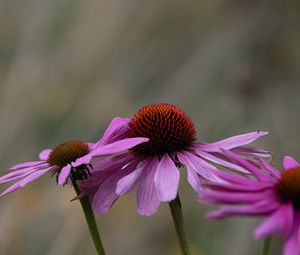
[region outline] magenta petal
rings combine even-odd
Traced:
[[[214,151],[229,150],[236,147],[248,144],[254,141],[260,137],[268,134],[268,132],[262,131],[255,131],[257,132],[253,132],[235,136],[218,141],[214,143],[205,144],[199,145],[203,150],[208,151]]]
[[[300,241],[299,237],[300,233],[300,213],[298,212],[296,213],[295,214],[294,219],[293,228],[291,232],[285,241],[284,248],[284,255],[299,255],[300,253]]]
[[[300,166],[298,162],[292,157],[288,156],[284,156],[283,163],[285,170],[295,168]]]
[[[110,155],[113,154],[123,152],[134,147],[139,144],[149,141],[149,139],[147,138],[128,138],[106,145],[100,146],[93,150],[90,154],[90,155],[95,157],[100,156]]]
[[[40,160],[47,160],[52,151],[51,149],[46,149],[42,151],[41,151],[39,155]]]
[[[293,205],[289,203],[288,203],[282,206],[276,211],[271,215],[257,227],[253,236],[257,239],[263,238],[276,234],[280,234],[284,235],[289,234],[293,226]]]
[[[140,215],[149,216],[153,215],[157,210],[160,204],[160,200],[157,193],[156,188],[155,190],[154,178],[158,165],[158,161],[155,157],[150,164],[149,167],[149,171],[147,175],[142,181],[139,186],[137,192],[137,208],[138,212]]]
[[[69,163],[68,165],[62,168],[59,174],[58,179],[58,183],[59,185],[63,185],[66,184],[67,181],[69,176],[72,169],[72,167]]]
[[[160,200],[165,202],[170,201],[176,198],[179,183],[180,175],[179,171],[176,166],[172,159],[166,154],[163,157],[159,163],[154,177],[154,181],[156,189],[158,193],[158,198],[159,196]]]
[[[125,129],[124,132],[128,127],[128,125],[131,119],[129,118],[123,118],[117,117],[113,119],[106,130],[102,138],[95,144],[94,148],[95,148],[101,145],[107,144],[108,140],[112,138],[114,136],[118,136],[118,130],[119,132],[123,129]]]
[[[16,190],[24,187],[29,183],[35,180],[49,171],[52,170],[53,167],[51,167],[46,169],[38,171],[37,171],[31,174],[25,178],[15,183],[7,189],[0,194],[0,196],[2,196],[12,192]]]

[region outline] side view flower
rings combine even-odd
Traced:
[[[300,241],[299,237],[300,229],[300,164],[291,157],[285,156],[283,161],[284,171],[281,172],[270,164],[259,158],[255,164],[246,160],[231,152],[226,152],[236,163],[245,168],[253,174],[254,178],[247,176],[243,176],[225,172],[219,172],[219,177],[224,181],[223,183],[211,182],[206,182],[206,188],[199,195],[200,201],[215,204],[223,204],[224,206],[216,210],[209,213],[208,217],[212,219],[220,219],[231,216],[263,216],[268,217],[255,229],[254,236],[257,239],[267,237],[274,235],[280,235],[284,240],[284,255],[300,255]]]
[[[223,150],[230,150],[244,156],[251,156],[266,157],[270,156],[269,152],[256,147],[245,146],[258,138],[267,134],[267,132],[259,131],[232,137],[212,143],[205,143],[197,141],[194,124],[186,114],[176,106],[169,104],[155,104],[142,107],[129,122],[125,124],[128,131],[128,138],[146,137],[150,141],[137,145],[124,154],[96,162],[93,166],[92,176],[87,181],[81,182],[81,189],[93,198],[93,209],[100,214],[106,214],[110,208],[119,196],[127,194],[137,186],[137,210],[142,215],[150,216],[155,213],[161,202],[169,202],[176,199],[180,176],[179,167],[185,166],[187,170],[187,178],[189,183],[198,193],[201,189],[201,178],[217,181],[222,181],[215,173],[218,169],[211,163],[216,163],[223,166],[228,167],[241,172],[250,173],[245,167],[233,163]]]
[[[44,149],[39,155],[40,160],[22,163],[14,166],[9,169],[9,172],[0,178],[0,184],[15,181],[15,183],[1,193],[0,196],[5,195],[23,187],[47,173],[51,173],[57,176],[57,183],[63,185],[69,182],[70,175],[75,180],[87,179],[90,174],[92,160],[96,158],[121,153],[141,143],[148,141],[147,138],[121,138],[125,137],[126,131],[123,127],[130,120],[126,119],[115,118],[111,123],[101,139],[96,144],[76,140],[72,141],[68,141],[60,145],[53,149]]]

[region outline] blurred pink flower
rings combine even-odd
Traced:
[[[57,183],[63,185],[69,183],[69,176],[76,180],[85,179],[90,175],[90,169],[92,160],[96,158],[120,153],[148,140],[147,138],[126,138],[127,132],[123,127],[130,121],[127,119],[114,118],[101,139],[96,144],[83,142],[77,140],[65,142],[53,149],[47,149],[42,151],[39,155],[40,161],[35,161],[22,163],[14,166],[9,169],[10,172],[0,178],[0,184],[13,181],[17,181],[0,194],[0,196],[10,193],[25,186],[29,183],[37,179],[43,175],[49,172],[53,174],[57,174]]]
[[[187,180],[198,193],[201,188],[201,178],[217,181],[221,180],[215,173],[218,169],[208,161],[245,173],[249,173],[247,169],[232,163],[223,150],[231,150],[242,155],[248,156],[269,157],[270,153],[259,148],[244,145],[254,141],[258,138],[267,134],[267,132],[259,131],[232,137],[213,143],[203,143],[196,141],[196,132],[193,123],[185,113],[174,105],[166,104],[155,104],[142,107],[127,125],[128,131],[128,137],[144,137],[149,138],[149,142],[138,145],[127,153],[96,162],[93,166],[92,176],[87,181],[81,182],[80,186],[82,191],[92,197],[94,210],[98,213],[103,214],[107,213],[110,208],[119,196],[127,194],[137,186],[137,210],[142,215],[150,216],[155,213],[159,206],[161,201],[166,202],[175,199],[178,189],[180,174],[178,168],[183,165],[187,168]]]
[[[212,219],[219,219],[230,216],[265,216],[267,217],[256,229],[253,236],[257,239],[277,234],[282,236],[285,240],[284,251],[284,255],[300,255],[300,241],[299,237],[300,229],[300,165],[291,157],[285,156],[283,162],[285,172],[281,172],[268,163],[260,159],[257,160],[256,164],[250,162],[242,158],[231,152],[226,153],[235,160],[237,164],[241,165],[254,175],[254,177],[237,175],[232,173],[218,172],[218,176],[225,182],[221,183],[213,182],[208,182],[205,189],[199,194],[199,200],[203,202],[226,205],[216,210],[211,212],[207,216]]]

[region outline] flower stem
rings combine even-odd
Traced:
[[[169,202],[169,205],[172,216],[176,231],[182,255],[189,255],[191,254],[190,251],[187,238],[186,232],[185,230],[183,217],[181,204],[180,199],[178,194],[177,197],[173,200]]]
[[[94,214],[89,201],[88,197],[84,196],[86,197],[82,197],[79,199],[83,210],[88,227],[96,250],[98,255],[105,255],[104,247],[103,246],[98,230]],[[79,196],[81,192],[76,182],[77,181],[72,180],[72,183],[75,191],[78,196]]]
[[[271,244],[271,238],[269,237],[270,238],[266,238],[264,241],[262,255],[268,255],[269,253],[270,248]]]

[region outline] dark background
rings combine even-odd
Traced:
[[[188,0],[143,1],[139,0],[0,0],[0,156],[2,173],[13,164],[37,159],[38,151],[75,138],[90,141],[98,140],[107,125],[114,116],[130,117],[142,106],[149,103],[168,102],[178,105],[193,119],[198,131],[198,140],[211,141],[233,135],[258,130],[268,130],[271,134],[256,144],[274,151],[274,163],[280,168],[283,154],[290,154],[300,160],[299,149],[300,112],[299,96],[300,32],[300,4],[295,1],[271,0],[267,1],[209,0],[204,1]],[[68,202],[75,195],[71,188],[57,188],[54,179],[45,176],[33,184],[0,200],[0,255],[23,254],[64,255],[95,254],[87,230],[78,202]],[[102,237],[109,254],[132,255],[179,254],[175,235],[167,205],[163,204],[156,215],[150,218],[139,216],[135,209],[135,198],[132,194],[119,200],[107,216],[97,216]],[[258,221],[254,219],[232,219],[220,222],[208,222],[204,217],[205,212],[213,208],[196,203],[196,195],[186,183],[184,169],[180,191],[189,235],[195,255],[249,255],[258,254],[263,242],[252,240],[252,231]],[[281,255],[281,241],[276,239],[273,244],[271,255]]]

